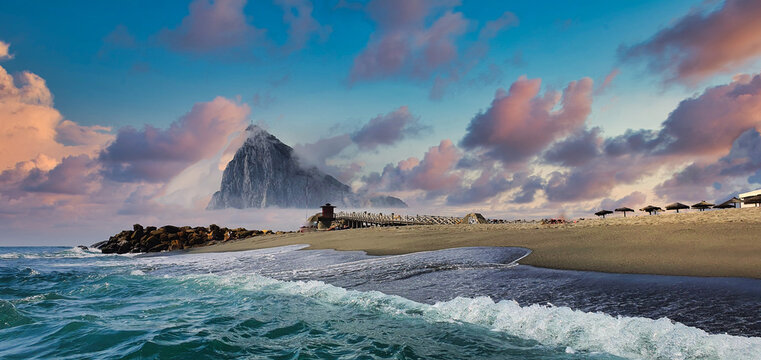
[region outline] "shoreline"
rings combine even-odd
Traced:
[[[332,249],[342,251],[364,251],[370,255],[395,255],[452,248],[479,246],[521,247],[531,249],[532,253],[520,260],[521,264],[553,269],[589,271],[612,273],[715,277],[736,277],[761,279],[761,207],[621,218],[592,219],[561,225],[542,225],[538,223],[457,225],[439,225],[384,227],[261,236],[203,247],[188,249],[189,253],[240,251],[299,244],[309,244],[305,249]]]

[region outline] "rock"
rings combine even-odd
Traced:
[[[206,209],[243,208],[262,208],[274,206],[282,208],[316,208],[328,202],[343,207],[357,207],[366,202],[372,205],[373,201],[364,201],[362,197],[352,192],[349,186],[314,167],[306,168],[301,165],[292,148],[282,142],[274,136],[257,126],[252,125],[247,129],[249,136],[245,142],[225,168],[220,188],[213,196]],[[379,198],[375,203],[383,202],[387,206],[404,204],[400,199],[391,200],[386,197],[382,202]]]
[[[163,229],[165,232],[170,233],[176,233],[180,231],[180,228],[175,226],[170,225],[166,225],[162,227],[159,229]]]
[[[79,249],[87,251],[88,249],[88,247],[83,245],[77,245],[79,246],[75,246]]]
[[[132,246],[129,242],[125,240],[122,240],[117,243],[117,253],[120,254],[128,253],[132,250]]]
[[[249,237],[264,233],[261,231],[242,228],[231,229],[212,224],[208,228],[184,226],[180,227],[169,225],[158,228],[150,226],[143,228],[140,224],[135,224],[132,230],[124,230],[104,241],[92,245],[99,249],[105,254],[115,253],[119,254],[145,252],[156,252],[168,250],[179,250],[199,246],[206,246],[220,242]],[[83,250],[88,248],[80,245]],[[266,232],[272,233],[268,229]]]
[[[144,246],[149,249],[150,249],[161,243],[160,238],[160,237],[155,235],[151,235],[144,240]]]
[[[133,231],[131,237],[132,240],[137,240],[141,239],[144,235],[144,228],[139,224],[134,224],[133,227]]]

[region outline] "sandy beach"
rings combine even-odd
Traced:
[[[249,250],[295,244],[309,244],[312,249],[360,250],[372,255],[391,255],[458,247],[485,246],[508,246],[529,248],[533,252],[519,263],[547,268],[626,273],[697,276],[761,278],[761,207],[749,208],[637,216],[588,219],[562,225],[544,225],[537,223],[382,227],[335,231],[262,236],[188,250],[193,253],[204,252],[219,252]]]

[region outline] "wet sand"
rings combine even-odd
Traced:
[[[414,226],[355,229],[338,231],[268,235],[188,250],[192,252],[216,252],[249,250],[295,244],[309,244],[311,249],[360,250],[372,255],[391,255],[458,247],[483,246],[512,246],[530,248],[533,252],[519,263],[548,268],[624,273],[761,278],[761,207],[753,208],[718,210],[649,216],[616,217],[605,219],[589,219],[563,225],[542,225],[538,223]]]

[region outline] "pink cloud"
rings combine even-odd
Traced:
[[[588,78],[572,82],[564,90],[562,96],[551,90],[540,96],[541,80],[522,77],[512,84],[508,92],[498,90],[490,108],[474,117],[468,126],[467,132],[462,141],[462,146],[469,150],[483,149],[489,157],[500,160],[507,164],[519,163],[537,154],[553,141],[564,136],[581,127],[591,111],[591,94],[593,82]],[[559,104],[561,109],[555,109]]]
[[[2,41],[0,41],[0,60],[6,60],[11,59],[14,57],[13,56],[9,51],[10,44]]]
[[[600,135],[601,129],[596,127],[589,130],[582,129],[555,143],[544,153],[543,160],[549,163],[559,165],[570,167],[583,165],[597,157],[600,153],[599,149],[603,140]]]
[[[407,137],[416,135],[422,130],[422,126],[418,123],[419,118],[414,116],[409,110],[407,106],[402,106],[394,111],[384,115],[379,115],[373,118],[360,129],[351,135],[352,140],[362,149],[374,149],[382,145],[391,145]]]
[[[85,154],[94,155],[100,148],[113,139],[109,128],[97,126],[81,126],[70,120],[64,120],[62,116],[53,106],[53,97],[42,78],[30,72],[23,72],[11,77],[4,68],[0,67],[0,171],[15,167],[17,163],[23,162],[43,156],[56,162],[67,156]]]
[[[399,75],[405,75],[422,79],[428,78],[433,71],[452,62],[457,57],[457,47],[455,42],[464,32],[468,22],[459,12],[447,11],[436,19],[429,27],[424,22],[434,9],[452,5],[430,1],[403,1],[399,0],[387,1],[376,0],[367,5],[366,10],[369,15],[378,25],[378,30],[367,46],[355,59],[349,78],[350,82],[375,79]]]
[[[389,163],[381,173],[372,173],[365,177],[366,185],[363,191],[372,192],[382,190],[422,190],[434,194],[438,194],[455,189],[462,183],[462,175],[456,171],[456,165],[463,155],[454,145],[450,139],[441,140],[440,145],[429,148],[422,160],[413,157],[399,162],[396,167]]]
[[[715,158],[727,153],[736,139],[749,128],[761,129],[761,75],[738,75],[731,83],[707,88],[700,95],[681,101],[675,110],[671,112],[659,131],[645,130],[629,130],[626,134],[606,140],[605,147],[606,153],[613,155],[626,152],[647,152],[659,155],[680,156],[709,156]]]
[[[195,104],[190,112],[171,124],[168,129],[163,130],[147,125],[142,129],[126,128],[120,129],[114,142],[102,151],[99,159],[105,167],[105,174],[112,179],[129,182],[134,181],[162,182],[170,179],[191,164],[214,155],[225,146],[230,136],[245,128],[250,110],[248,105],[236,103],[225,98],[218,97],[209,102]]]
[[[285,42],[278,47],[268,35],[269,30],[254,26],[244,11],[248,0],[194,0],[189,6],[189,13],[176,28],[164,29],[157,34],[156,39],[171,50],[199,55],[212,54],[219,57],[231,57],[245,59],[253,59],[255,50],[262,48],[288,55],[305,47],[310,40],[315,37],[321,41],[326,40],[332,29],[321,24],[313,16],[314,5],[311,0],[275,0],[275,4],[283,10],[283,22],[287,28],[287,36]],[[116,40],[126,40],[127,36],[121,31],[110,36]]]
[[[158,39],[172,49],[177,51],[195,53],[203,53],[214,51],[245,48],[251,44],[263,41],[266,31],[249,24],[243,11],[247,0],[195,0],[189,6],[189,15],[185,17],[177,28],[162,30],[158,35]]]
[[[599,95],[604,93],[616,77],[620,74],[620,70],[616,68],[612,70],[611,71],[611,72],[606,75],[603,81],[595,90],[595,95]]]
[[[715,74],[734,70],[761,55],[761,24],[758,20],[761,16],[761,2],[753,0],[726,0],[717,10],[709,12],[694,10],[677,21],[672,25],[660,31],[644,42],[628,47],[621,47],[620,56],[626,60],[645,60],[652,71],[666,74],[668,81],[677,81],[688,84],[694,84],[698,81]]]
[[[79,155],[66,157],[54,168],[49,171],[44,171],[36,168],[29,172],[22,182],[22,188],[24,191],[74,195],[92,193],[94,189],[98,188],[100,179],[97,173],[97,163],[87,155]]]
[[[465,54],[452,66],[446,72],[436,75],[432,86],[429,93],[429,98],[433,100],[441,100],[452,85],[457,83],[468,75],[472,69],[482,62],[483,59],[487,57],[489,50],[489,41],[495,37],[503,30],[512,27],[517,26],[519,22],[517,17],[512,12],[505,12],[497,19],[486,22],[479,32],[478,40],[470,45],[465,51]],[[467,85],[476,87],[490,85],[496,81],[501,80],[502,71],[496,64],[489,64],[487,71],[482,73],[474,79],[467,82]]]
[[[284,23],[288,24],[288,38],[287,43],[282,47],[286,53],[290,53],[302,49],[314,34],[322,41],[326,39],[332,30],[329,26],[323,26],[312,16],[313,4],[307,0],[277,0],[275,1],[284,11],[283,19]]]
[[[722,157],[718,161],[707,163],[693,162],[680,171],[673,174],[671,178],[656,186],[655,190],[658,195],[665,196],[691,197],[697,194],[715,193],[717,189],[724,193],[721,184],[738,177],[751,177],[755,174],[761,173],[761,135],[758,130],[752,128],[741,134],[733,143],[729,153]],[[713,184],[720,184],[714,189]],[[748,183],[753,181],[749,178]]]

